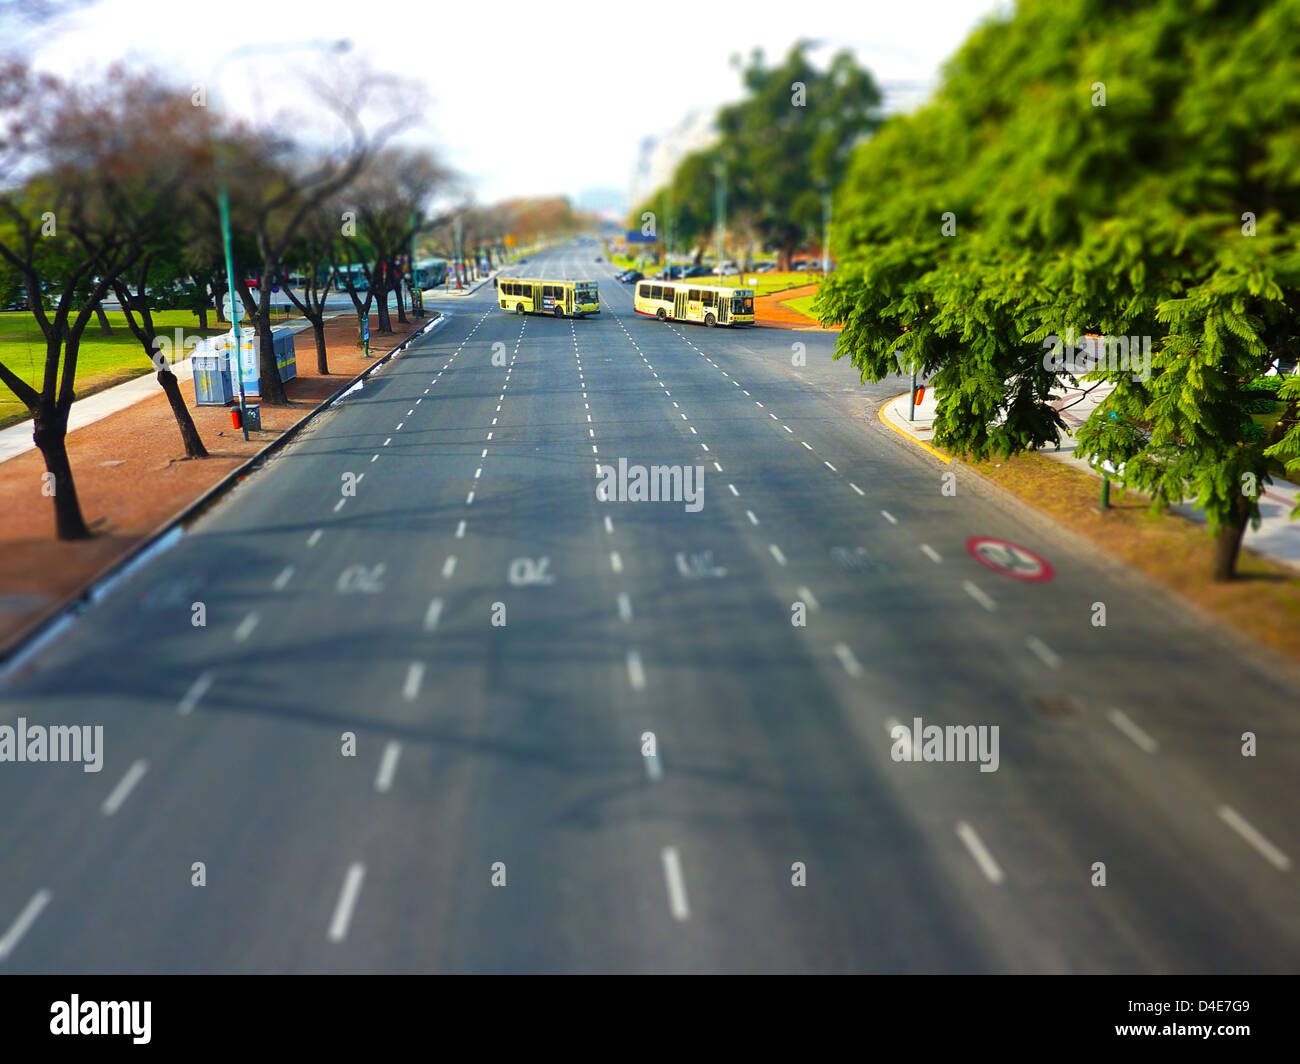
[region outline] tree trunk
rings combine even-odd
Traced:
[[[1243,497],[1239,502],[1234,502],[1232,518],[1220,525],[1215,537],[1214,570],[1213,576],[1216,581],[1229,581],[1236,577],[1237,563],[1244,532],[1249,521],[1249,509]]]
[[[378,327],[377,332],[382,335],[391,334],[393,331],[389,314],[388,303],[388,293],[386,289],[379,293],[376,299],[376,308],[378,320]]]
[[[97,303],[94,309],[100,330],[102,334],[112,334],[112,329],[111,325],[108,320],[101,304]]]
[[[288,406],[288,400],[276,361],[272,331],[268,314],[260,313],[257,320],[256,338],[257,336],[260,398],[262,403],[271,406]]]
[[[49,410],[35,412],[33,441],[43,456],[47,471],[53,478],[52,482],[57,538],[61,540],[77,540],[91,538],[91,533],[84,520],[78,498],[66,449],[67,418]]]
[[[166,395],[181,435],[187,458],[207,458],[208,454],[181,393],[178,379],[169,369],[163,368],[156,374],[158,381]]]
[[[404,309],[403,285],[399,282],[395,288],[397,305],[397,314],[398,322],[402,324],[408,324]]]
[[[220,323],[226,323],[227,319],[224,311],[223,298],[224,293],[219,288],[216,284],[212,284],[213,302],[216,316],[216,320]]]
[[[317,360],[317,372],[322,375],[329,374],[324,332],[323,315],[319,318],[312,319],[312,324],[315,341]]]
[[[200,330],[205,331],[208,329],[208,308],[206,306],[199,308],[198,313]]]

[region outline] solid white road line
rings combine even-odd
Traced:
[[[425,671],[425,665],[420,662],[413,662],[409,665],[403,688],[403,698],[407,701],[412,701],[417,698]]]
[[[187,691],[178,704],[177,709],[181,715],[186,715],[193,711],[197,704],[210,688],[214,681],[214,674],[210,671],[205,671],[194,682]]]
[[[147,762],[143,760],[137,760],[131,766],[123,777],[101,805],[101,812],[108,817],[115,814],[129,795],[132,790],[147,771]]]
[[[1291,862],[1288,856],[1263,835],[1230,806],[1221,805],[1218,810],[1219,817],[1240,835],[1268,861],[1281,871],[1289,870]]]
[[[292,577],[295,571],[293,565],[288,565],[277,576],[273,582],[273,588],[278,591],[284,588]]]
[[[260,618],[258,613],[254,611],[245,616],[233,633],[233,637],[236,642],[245,642],[259,623]]]
[[[1106,715],[1114,726],[1129,738],[1141,749],[1146,753],[1152,755],[1156,754],[1158,750],[1158,743],[1118,708],[1111,708]]]
[[[328,933],[329,940],[333,942],[342,942],[346,936],[353,911],[356,904],[364,877],[365,869],[363,863],[354,863],[348,868]]]
[[[1055,652],[1036,636],[1029,636],[1026,640],[1026,644],[1030,650],[1044,662],[1048,667],[1055,669],[1060,667],[1062,660],[1059,655]]]
[[[964,843],[981,870],[989,881],[995,884],[1001,883],[1004,877],[1001,869],[995,860],[971,825],[963,821],[956,824],[956,831],[960,839]]]
[[[401,743],[394,741],[389,741],[386,745],[375,781],[375,790],[381,793],[387,793],[391,788],[401,751]]]
[[[23,936],[36,920],[53,897],[48,889],[40,889],[27,903],[0,940],[0,962],[6,960],[13,951]]]
[[[671,912],[674,918],[681,922],[689,919],[690,911],[678,852],[675,847],[666,847],[662,852],[662,859],[664,867]]]
[[[859,677],[862,673],[862,668],[850,648],[845,643],[837,643],[834,647],[834,652],[847,673],[852,677]]]
[[[639,652],[635,650],[629,650],[627,656],[627,667],[630,684],[634,690],[644,690],[646,683],[645,675]]]
[[[983,607],[991,613],[996,609],[996,602],[982,590],[970,581],[967,580],[962,582],[962,588]]]

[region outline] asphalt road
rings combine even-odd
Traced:
[[[103,725],[103,771],[67,765],[0,763],[0,972],[1295,972],[1300,964],[1297,688],[1110,567],[966,481],[883,426],[875,409],[906,385],[862,386],[823,334],[668,325],[641,318],[590,245],[567,245],[528,262],[531,275],[597,278],[604,313],[578,322],[500,312],[491,289],[438,304],[451,315],[2,682],[0,722]],[[998,727],[998,770],[970,762],[895,761],[890,724]],[[700,467],[704,505],[598,499],[597,462]],[[1012,541],[1051,562],[1053,579],[1029,583],[979,564],[966,545],[979,535]],[[1242,732],[1255,733],[1258,756],[1242,757]]]

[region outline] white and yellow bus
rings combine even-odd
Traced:
[[[647,279],[637,283],[634,300],[634,310],[639,314],[657,318],[662,321],[677,320],[702,323],[708,326],[754,324],[754,290],[721,286],[700,286],[689,281],[667,282]]]
[[[578,317],[599,313],[599,304],[597,282],[588,280],[557,280],[501,278],[496,282],[500,308],[518,313],[547,313],[559,317],[571,316]]]

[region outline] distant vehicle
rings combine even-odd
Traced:
[[[685,279],[705,276],[709,276],[712,272],[710,268],[706,266],[701,265],[699,266],[693,266],[685,270],[681,275]]]
[[[634,309],[637,314],[657,318],[661,321],[675,320],[702,323],[707,326],[754,324],[754,290],[724,286],[697,286],[685,283],[675,284],[660,284],[646,279],[637,285],[634,298]]]
[[[727,261],[718,266],[714,267],[710,272],[715,275],[722,276],[739,272],[739,265],[733,261]]]
[[[594,262],[598,263],[603,262],[603,258],[601,256],[597,256],[594,258]]]
[[[763,273],[772,271],[775,267],[775,263],[771,262],[761,262],[754,267],[754,272]]]
[[[660,271],[655,276],[659,279],[680,279],[683,274],[683,268],[679,266],[671,266]]]
[[[502,310],[513,310],[518,316],[527,313],[549,313],[556,317],[581,317],[599,313],[598,287],[595,281],[579,280],[506,279],[501,277],[498,286],[498,300]]]
[[[618,279],[623,283],[634,283],[643,279],[644,275],[640,272],[635,270],[630,270],[623,273]]]

